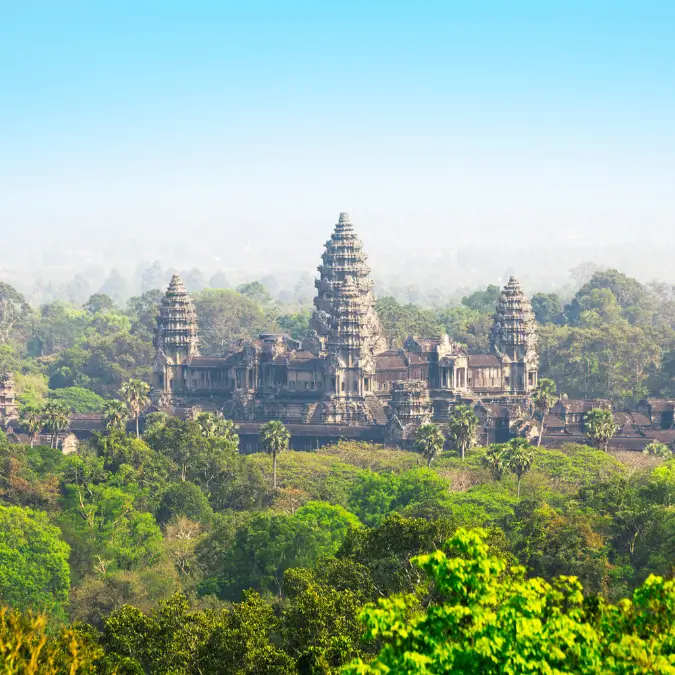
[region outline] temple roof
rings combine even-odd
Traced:
[[[497,356],[493,354],[471,354],[467,356],[469,367],[496,367],[501,366],[501,362]]]

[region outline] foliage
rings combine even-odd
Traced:
[[[41,611],[45,610],[58,615],[63,615],[67,608],[70,579],[68,562],[69,548],[62,538],[59,530],[51,524],[45,513],[14,506],[0,506],[0,596],[4,602],[21,611],[29,609]]]
[[[430,466],[432,461],[442,452],[445,441],[442,431],[438,425],[432,424],[424,424],[417,428],[415,439],[415,446],[427,461],[427,466]]]
[[[119,400],[112,400],[105,403],[104,411],[105,429],[118,431],[126,429],[126,424],[129,417],[129,411],[127,405],[123,402]]]
[[[612,412],[606,409],[595,408],[587,412],[584,418],[584,430],[589,439],[593,440],[598,448],[607,449],[609,442],[616,432],[617,429]]]
[[[272,485],[275,490],[277,487],[277,476],[276,472],[277,464],[277,455],[283,451],[288,449],[290,441],[290,433],[283,423],[276,420],[272,420],[262,425],[260,432],[260,442],[262,449],[272,457],[273,465],[273,480]]]
[[[523,567],[508,568],[504,560],[490,554],[484,532],[459,529],[443,550],[417,557],[415,563],[427,574],[439,597],[438,602],[421,610],[410,596],[401,595],[381,600],[363,612],[368,638],[381,640],[383,646],[372,662],[357,661],[345,671],[349,673],[405,672],[410,673],[529,673],[576,672],[580,673],[675,672],[668,630],[675,618],[675,583],[651,576],[630,600],[614,607],[601,602],[585,603],[581,584],[573,577],[559,577],[550,582],[537,578],[525,579]]]
[[[150,389],[149,385],[144,381],[137,379],[130,379],[124,383],[120,389],[120,395],[128,407],[130,415],[135,419],[136,427],[136,436],[140,439],[139,420],[140,416],[144,409],[150,405],[149,393]]]
[[[44,426],[51,436],[51,446],[56,449],[57,443],[58,435],[68,427],[69,423],[69,409],[62,401],[49,401],[42,409],[41,414]]]
[[[658,441],[653,441],[646,445],[643,451],[645,454],[649,454],[663,459],[668,459],[672,457],[673,451],[665,444]]]
[[[219,594],[225,599],[238,599],[246,588],[281,595],[284,571],[292,567],[313,566],[319,559],[335,554],[350,529],[360,526],[358,519],[341,507],[318,502],[310,502],[291,515],[258,513],[237,529],[229,545],[220,552],[220,560],[210,562],[217,575],[217,586]]]
[[[241,339],[253,339],[267,328],[267,320],[262,310],[253,300],[234,291],[223,289],[207,289],[195,294],[194,300],[199,322],[201,348],[207,354],[222,354],[231,342]]]
[[[48,395],[49,399],[62,402],[68,408],[71,413],[86,413],[103,412],[107,401],[94,392],[82,387],[67,387],[50,391]]]
[[[166,489],[162,497],[156,516],[158,523],[166,523],[180,516],[184,516],[199,523],[208,524],[212,517],[213,511],[205,494],[198,486],[189,482],[171,483]]]
[[[44,614],[22,613],[3,607],[0,611],[0,657],[3,675],[56,675],[62,673],[73,675],[95,674],[104,657],[103,651],[91,636],[86,628],[78,627],[55,631]]]
[[[467,450],[471,448],[474,443],[478,425],[478,419],[470,406],[466,405],[456,405],[453,410],[450,418],[448,422],[448,433],[455,446],[460,452],[461,457],[464,458]]]
[[[557,400],[556,391],[556,386],[553,380],[546,378],[541,378],[538,383],[536,390],[532,393],[532,402],[541,415],[541,428],[538,441],[538,446],[541,446],[542,439],[545,431],[545,424],[548,411]]]

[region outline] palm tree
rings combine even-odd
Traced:
[[[276,489],[277,485],[276,469],[277,463],[277,455],[281,452],[288,449],[290,440],[290,433],[283,423],[274,419],[262,425],[260,432],[260,440],[263,450],[272,456],[273,464],[273,488]]]
[[[583,422],[586,435],[595,442],[597,448],[607,449],[609,442],[616,432],[617,428],[612,412],[606,409],[596,408],[591,410],[586,414]]]
[[[471,406],[465,405],[458,405],[454,409],[448,423],[448,432],[454,443],[460,452],[463,459],[467,450],[470,449],[475,441],[476,430],[479,422]]]
[[[44,425],[51,435],[51,447],[56,449],[58,442],[58,437],[59,433],[68,427],[70,421],[69,416],[70,410],[59,401],[50,401],[43,407],[43,417]]]
[[[104,413],[105,413],[105,426],[107,430],[124,430],[126,427],[126,423],[129,417],[129,410],[127,406],[123,401],[117,400],[113,400],[106,402]]]
[[[430,467],[431,463],[442,451],[444,446],[445,440],[444,436],[439,426],[431,423],[421,425],[417,430],[415,437],[415,445],[427,461],[427,466]]]
[[[23,426],[30,438],[30,447],[34,447],[35,442],[39,435],[40,430],[43,428],[43,412],[40,408],[33,406],[27,406],[26,408],[22,409],[20,417]]]
[[[538,447],[540,447],[544,433],[547,414],[552,405],[556,402],[557,398],[555,381],[547,378],[540,379],[537,387],[532,396],[532,400],[536,408],[541,414],[541,429],[538,441]]]
[[[507,468],[506,457],[506,444],[492,444],[488,449],[482,461],[484,466],[488,468],[494,480],[499,481],[503,478],[504,473]]]
[[[517,497],[520,498],[520,489],[522,476],[526,474],[530,469],[534,460],[534,449],[525,438],[513,438],[504,445],[505,465],[517,478]]]
[[[120,394],[127,406],[136,423],[136,436],[140,439],[139,423],[140,413],[149,406],[150,402],[148,395],[150,388],[146,382],[138,379],[130,379],[121,386]]]

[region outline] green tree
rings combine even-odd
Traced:
[[[530,469],[534,460],[534,449],[525,438],[514,438],[504,444],[504,458],[505,464],[509,471],[515,475],[517,479],[517,497],[520,498],[521,479]]]
[[[0,345],[8,342],[14,330],[23,322],[27,319],[30,313],[30,307],[21,293],[5,282],[0,281]]]
[[[254,281],[250,282],[244,283],[236,287],[236,292],[250,299],[254,302],[260,305],[268,305],[271,301],[271,297],[266,287],[259,281]]]
[[[197,415],[196,421],[202,431],[202,435],[206,438],[221,438],[233,444],[237,448],[239,441],[234,422],[214,413],[207,412],[203,412]]]
[[[541,446],[542,439],[545,431],[545,424],[549,409],[553,406],[557,399],[556,392],[556,386],[553,380],[546,378],[541,378],[536,389],[532,395],[532,400],[535,407],[541,414],[541,428],[538,441],[538,446]]]
[[[38,407],[32,406],[28,406],[21,409],[20,418],[23,427],[29,436],[30,440],[30,448],[34,447],[35,442],[39,436],[40,431],[43,427],[43,411]]]
[[[404,305],[400,304],[396,299],[390,296],[376,299],[376,310],[390,345],[399,345],[410,335],[422,336],[427,335],[436,335],[442,332],[442,328],[434,312],[422,308],[411,303]]]
[[[643,453],[655,456],[664,459],[670,459],[673,455],[673,451],[664,443],[655,440],[652,441],[644,448]]]
[[[149,406],[150,402],[149,396],[150,386],[144,381],[137,379],[131,379],[124,383],[120,390],[120,395],[127,405],[132,416],[135,420],[136,428],[136,436],[140,439],[139,421],[141,413]]]
[[[212,542],[207,541],[199,548],[209,550],[208,565],[215,577],[210,586],[215,587],[223,599],[238,600],[246,588],[281,595],[283,588],[283,575],[286,570],[293,567],[312,567],[320,560],[335,554],[351,529],[360,526],[358,519],[342,507],[320,502],[309,502],[290,515],[265,512],[255,514],[237,529],[225,547],[215,549]]]
[[[427,461],[427,466],[430,466],[432,461],[442,452],[445,442],[445,438],[439,426],[430,423],[421,425],[416,431],[415,438],[415,446],[425,458]]]
[[[285,651],[294,657],[299,673],[337,673],[339,668],[363,653],[361,638],[362,628],[359,617],[363,602],[359,591],[335,586],[333,580],[327,583],[313,571],[302,569],[289,569],[284,573],[283,588],[286,601],[280,624]]]
[[[92,314],[96,314],[115,311],[115,304],[112,298],[104,293],[95,293],[90,296],[87,301],[83,304],[82,308],[86,311]]]
[[[61,501],[62,512],[57,516],[57,520],[72,550],[71,562],[74,574],[85,576],[96,570],[102,573],[118,569],[129,570],[142,568],[156,561],[161,553],[162,537],[160,530],[152,514],[139,512],[134,506],[134,496],[120,488],[102,484],[98,485],[91,483],[64,485]]]
[[[194,299],[199,323],[201,348],[208,354],[221,354],[226,350],[230,343],[240,339],[253,339],[267,328],[268,322],[263,310],[251,299],[231,290],[223,289],[207,289],[195,294]]]
[[[22,613],[5,607],[0,610],[0,657],[3,675],[60,675],[66,672],[70,675],[92,675],[101,672],[99,668],[103,666],[104,654],[88,627],[77,626],[64,629],[57,625],[51,623],[45,614],[35,614],[30,611]]]
[[[195,475],[200,469],[200,465],[209,447],[209,442],[216,439],[207,439],[203,436],[200,426],[194,420],[184,420],[174,417],[168,417],[158,424],[153,424],[151,429],[144,435],[149,446],[169,459],[176,470],[180,481],[187,481],[189,475]]]
[[[49,392],[49,398],[53,400],[60,401],[73,413],[86,413],[103,412],[105,405],[105,399],[94,392],[88,389],[81,387],[67,387],[54,390]]]
[[[206,525],[210,522],[213,516],[213,511],[207,498],[199,487],[189,482],[171,483],[166,489],[162,497],[156,516],[158,523],[166,523],[180,516],[184,516],[195,522]]]
[[[67,428],[70,422],[69,417],[69,410],[61,401],[48,401],[42,409],[42,414],[45,428],[48,430],[51,436],[51,447],[56,449],[58,442],[58,435]]]
[[[292,657],[278,645],[277,637],[281,631],[281,626],[272,606],[253,591],[246,591],[242,602],[233,604],[229,610],[222,615],[222,620],[218,623],[199,653],[199,672],[205,675],[220,675],[223,671],[223,664],[227,664],[227,672],[233,675],[296,675],[297,671]]]
[[[462,459],[465,458],[466,451],[470,449],[474,443],[479,421],[471,407],[467,405],[457,405],[453,410],[448,423],[448,431],[449,435],[456,447],[460,452]]]
[[[69,546],[63,541],[60,530],[51,524],[45,513],[13,506],[0,506],[0,596],[3,602],[18,610],[45,610],[63,616],[67,608],[70,583],[69,560]]]
[[[537,322],[541,324],[559,323],[563,320],[562,311],[562,304],[559,296],[555,293],[535,293],[531,299],[531,303]]]
[[[126,423],[129,417],[129,410],[127,406],[123,401],[117,400],[106,401],[104,412],[105,418],[105,426],[107,430],[116,430],[121,431],[126,429]]]
[[[560,577],[549,582],[539,578],[528,579],[522,567],[508,567],[505,560],[491,554],[485,542],[485,531],[459,529],[442,551],[416,557],[414,561],[429,577],[439,601],[420,607],[413,596],[396,596],[381,600],[365,609],[366,638],[380,641],[381,649],[373,661],[356,661],[344,671],[352,675],[380,674],[385,672],[418,675],[477,673],[488,675],[539,673],[577,673],[587,675],[639,673],[674,673],[669,636],[673,623],[675,600],[675,583],[651,576],[634,595],[617,607],[599,601],[584,603],[583,586],[575,577]]]
[[[501,289],[496,285],[488,285],[486,289],[477,291],[468,296],[463,297],[461,301],[463,305],[473,310],[485,313],[490,313],[494,312],[496,305],[501,293]]]
[[[260,442],[262,449],[272,457],[273,477],[273,489],[277,489],[277,455],[282,452],[288,449],[290,441],[290,433],[283,423],[277,420],[272,420],[262,425],[260,432]]]
[[[594,441],[597,447],[606,450],[611,439],[617,431],[617,427],[612,412],[606,409],[595,408],[587,412],[583,420],[584,430],[588,438]]]
[[[126,673],[151,673],[159,675],[172,675],[205,672],[199,667],[200,651],[218,624],[215,615],[201,611],[192,611],[184,595],[176,594],[163,602],[152,612],[147,614],[130,605],[124,605],[111,614],[105,621],[103,632],[103,640],[108,652],[111,670]]]
[[[508,467],[505,446],[504,444],[491,444],[488,448],[482,460],[482,464],[487,468],[488,468],[494,480],[501,481]]]

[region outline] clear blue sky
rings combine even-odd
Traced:
[[[132,237],[143,247],[157,238],[211,237],[217,246],[255,246],[316,256],[339,210],[350,210],[373,254],[385,258],[387,240],[426,233],[441,247],[497,236],[556,236],[630,239],[636,229],[648,237],[672,235],[675,175],[675,3],[663,1],[465,2],[248,2],[0,0],[0,228],[13,228],[18,238],[80,237],[89,244],[106,246],[111,231]]]

